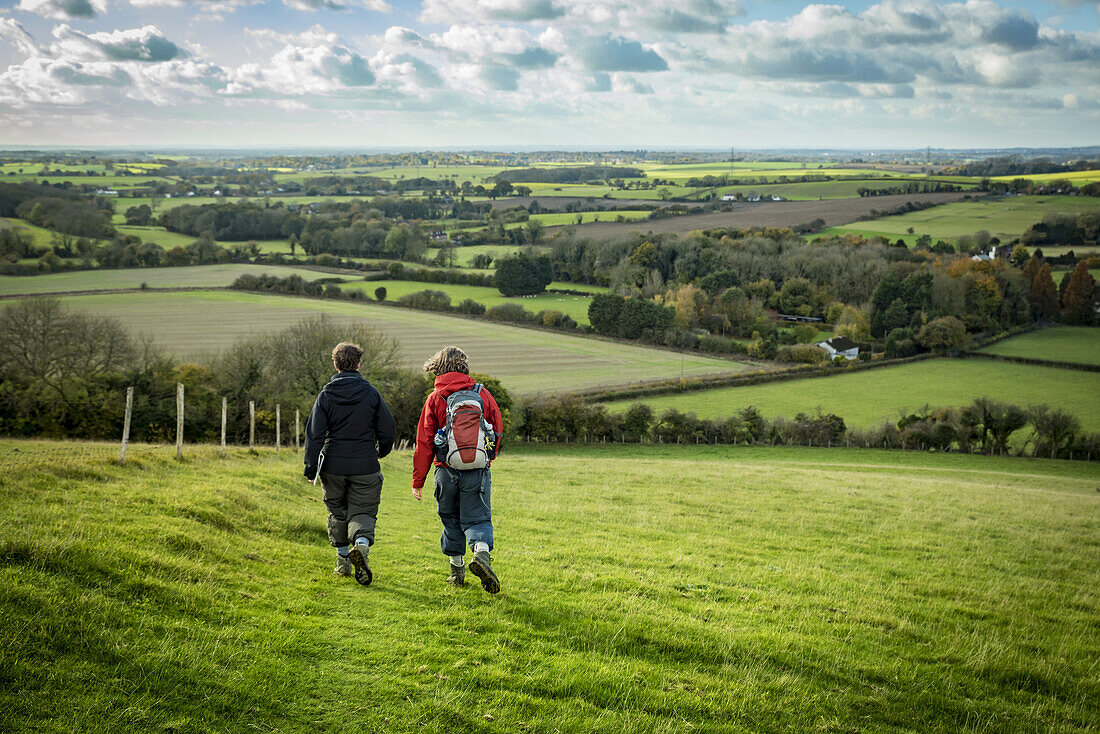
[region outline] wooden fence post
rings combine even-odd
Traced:
[[[255,401],[249,401],[250,427],[250,434],[249,443],[250,453],[255,451],[254,435],[255,433]]]
[[[227,398],[223,396],[222,400],[221,421],[221,455],[224,459],[226,455],[226,436],[227,414]]]
[[[294,450],[296,454],[299,450],[299,441],[300,419],[300,413],[299,409],[295,409],[295,439]]]
[[[281,435],[281,407],[278,403],[276,406],[276,426],[275,449],[276,453],[280,453]]]
[[[177,383],[177,426],[176,437],[177,459],[182,459],[182,454],[184,423],[184,387],[183,383]]]
[[[130,433],[133,402],[133,394],[134,388],[131,386],[127,388],[125,414],[123,432],[121,446],[119,464],[124,464],[127,445]]]

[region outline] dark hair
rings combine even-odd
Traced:
[[[341,342],[332,350],[332,360],[337,370],[342,371],[352,371],[357,370],[361,361],[363,353],[362,349],[358,345],[347,342]]]

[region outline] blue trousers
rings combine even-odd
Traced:
[[[438,514],[443,524],[441,543],[442,552],[450,557],[464,555],[467,544],[472,550],[475,543],[483,542],[493,549],[493,529],[491,519],[491,478],[489,469],[458,470],[435,467],[435,496]]]

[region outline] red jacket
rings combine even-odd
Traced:
[[[438,467],[444,465],[434,459],[434,438],[437,430],[446,424],[446,398],[456,391],[472,388],[475,382],[469,375],[458,372],[449,372],[435,377],[435,389],[427,398],[418,423],[416,444],[414,454],[413,488],[422,488],[426,477],[433,463]],[[487,389],[483,386],[480,394],[484,403],[484,416],[493,425],[495,432],[502,435],[503,429],[502,416],[494,398]]]

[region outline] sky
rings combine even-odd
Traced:
[[[1100,2],[1092,0],[934,2],[921,0],[811,4],[772,0],[79,0],[0,0],[0,145],[418,148],[844,148],[981,148],[1100,145]]]

